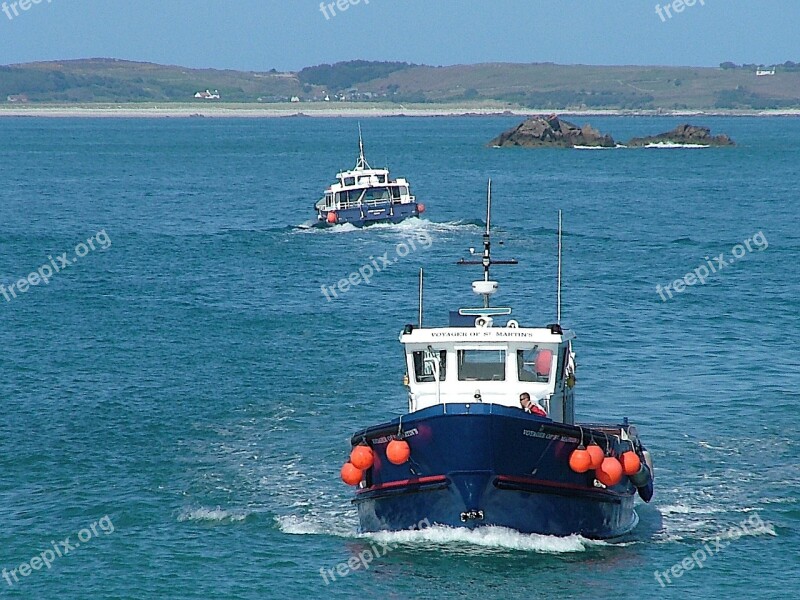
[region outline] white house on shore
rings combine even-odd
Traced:
[[[763,76],[774,76],[776,73],[775,68],[770,69],[762,68],[758,68],[756,72],[756,75],[760,77]]]
[[[193,96],[197,99],[212,100],[220,99],[221,97],[217,89],[213,93],[208,89],[205,91],[198,92]]]

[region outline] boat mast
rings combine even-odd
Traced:
[[[491,243],[490,238],[491,203],[492,195],[492,181],[490,177],[488,182],[487,201],[487,207],[486,230],[483,237],[484,249],[484,254],[481,262],[484,269],[484,281],[486,282],[490,281],[490,269],[492,262],[490,252]],[[489,309],[489,294],[483,294],[484,300],[484,307]]]
[[[484,297],[484,308],[490,308],[489,303],[490,297],[497,289],[497,282],[490,281],[490,269],[492,265],[515,265],[519,263],[516,259],[504,260],[495,260],[491,258],[491,216],[492,182],[489,178],[487,197],[487,208],[486,229],[483,235],[483,241],[484,249],[483,256],[481,261],[467,261],[462,258],[457,264],[460,265],[481,265],[484,270],[484,277],[483,282],[473,282],[473,290]]]
[[[560,326],[561,319],[562,285],[562,211],[559,209],[558,218],[558,261],[557,284],[557,322]]]
[[[422,329],[423,325],[423,293],[424,273],[423,268],[420,268],[419,275],[419,328]]]
[[[370,165],[366,161],[363,142],[362,132],[360,122],[358,126],[359,134],[359,157],[355,168],[356,170],[371,169]]]

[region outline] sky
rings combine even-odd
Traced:
[[[444,65],[492,62],[552,62],[562,64],[716,66],[722,62],[769,64],[800,60],[800,0],[533,0],[324,0],[334,6],[320,9],[320,0],[0,0],[0,65],[47,60],[104,57],[206,68],[291,71],[318,64],[357,59],[406,61],[419,64]],[[671,6],[675,2],[694,3],[677,11]]]

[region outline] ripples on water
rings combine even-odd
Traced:
[[[495,150],[482,145],[515,119],[381,119],[364,124],[368,153],[388,158],[395,175],[408,177],[427,214],[394,227],[301,229],[314,216],[310,208],[337,169],[350,164],[356,123],[348,120],[202,121],[2,121],[4,184],[0,190],[0,283],[8,285],[100,229],[106,229],[113,247],[87,255],[75,266],[9,304],[0,299],[0,394],[6,412],[0,426],[0,518],[0,568],[15,568],[42,550],[108,513],[117,528],[15,587],[18,597],[344,597],[587,597],[673,597],[734,592],[764,597],[795,588],[795,571],[785,569],[798,543],[798,326],[800,319],[796,182],[800,160],[800,121],[765,119],[704,119],[741,142],[737,149],[593,152]],[[585,420],[630,418],[637,423],[656,463],[656,497],[651,505],[638,504],[640,525],[628,538],[611,542],[523,535],[502,529],[467,532],[439,528],[363,537],[338,472],[352,430],[400,414],[405,404],[397,336],[404,323],[416,320],[417,269],[426,268],[426,323],[444,323],[449,309],[471,302],[468,282],[479,275],[453,265],[481,243],[486,179],[494,178],[495,252],[522,260],[518,268],[501,270],[498,302],[512,304],[522,323],[543,324],[554,320],[556,210],[565,209],[565,322],[577,330],[579,414]],[[665,589],[652,577],[755,513],[775,525],[775,532],[746,535]],[[762,230],[770,246],[664,303],[654,291]],[[330,303],[321,292],[371,260],[422,234],[432,242]],[[393,549],[366,569],[325,586],[319,569],[329,569],[380,542]],[[671,129],[671,119],[593,119],[594,125],[623,137]]]

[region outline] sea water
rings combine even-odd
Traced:
[[[0,296],[0,563],[3,598],[524,598],[789,597],[798,589],[800,320],[799,220],[800,120],[773,118],[691,118],[732,136],[739,146],[725,149],[618,149],[603,151],[491,149],[485,143],[520,120],[514,117],[369,119],[362,122],[368,160],[410,180],[414,194],[428,207],[423,217],[393,227],[302,229],[315,216],[312,207],[336,172],[355,164],[358,122],[348,119],[0,120],[0,282],[10,297]],[[398,416],[407,405],[398,333],[417,318],[417,270],[426,267],[425,323],[444,325],[449,310],[474,303],[469,284],[481,271],[454,265],[481,243],[487,179],[494,185],[494,250],[498,258],[518,258],[520,266],[495,268],[501,287],[495,302],[511,305],[523,325],[543,325],[556,320],[556,211],[564,210],[564,325],[576,329],[578,418],[617,422],[627,415],[637,426],[655,461],[655,497],[649,505],[636,501],[640,524],[630,536],[608,542],[529,535],[493,528],[471,532],[428,526],[417,532],[360,536],[350,490],[338,479],[353,430]],[[592,124],[620,140],[668,131],[683,118],[591,118]]]

